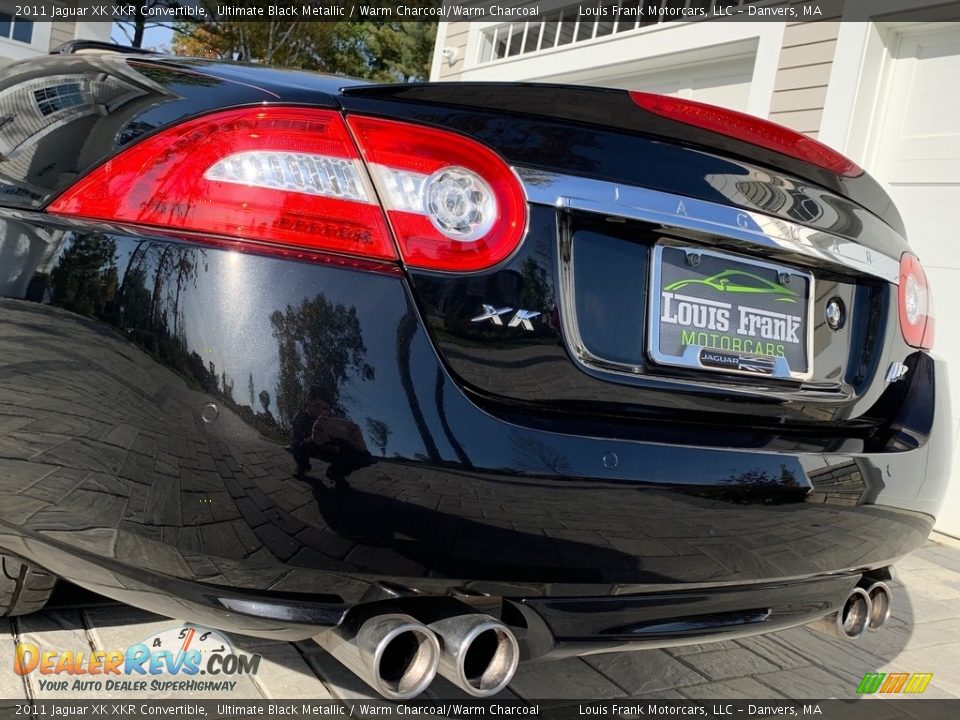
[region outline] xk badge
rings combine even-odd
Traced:
[[[514,311],[513,307],[506,307],[498,308],[491,305],[483,304],[482,307],[483,312],[470,320],[474,323],[488,321],[497,326],[504,326],[502,316]],[[531,320],[542,314],[537,311],[531,311],[523,309],[518,309],[514,314],[507,324],[507,327],[521,327],[525,330],[530,331],[534,330]]]

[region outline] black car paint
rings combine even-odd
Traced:
[[[697,186],[704,181],[696,162],[687,174],[687,162],[668,161],[677,145],[708,151],[745,163],[747,167],[758,165],[797,178],[841,196],[873,212],[902,235],[904,231],[901,216],[882,187],[870,175],[841,176],[798,159],[728,136],[709,132],[641,110],[622,90],[532,83],[491,83],[473,82],[466,85],[455,83],[397,84],[375,86],[357,85],[345,88],[341,102],[347,110],[379,111],[394,116],[404,111],[427,120],[439,105],[444,115],[466,110],[483,113],[494,127],[490,130],[464,130],[469,133],[486,134],[491,145],[513,142],[505,155],[518,161],[524,152],[524,161],[555,168],[563,161],[574,163],[574,174],[610,177],[621,171],[623,181],[655,188],[661,183],[673,183],[684,195],[697,195]],[[596,152],[593,148],[623,144],[623,133],[632,136],[642,135],[647,139],[640,154],[625,152]],[[543,142],[533,143],[516,135],[508,119],[522,117],[527,125],[533,117],[544,123],[528,132],[543,134]],[[803,185],[780,184],[771,178],[771,185],[803,194]],[[616,137],[597,132],[597,127],[621,131]],[[723,165],[714,157],[714,173]],[[663,173],[664,162],[669,163],[670,173]],[[645,158],[643,163],[635,163],[635,157]]]
[[[0,96],[37,77],[75,73],[122,78],[143,92],[102,115],[85,115],[37,137],[32,163],[0,162],[7,191],[0,198],[0,264],[6,276],[0,308],[0,400],[6,448],[0,459],[0,546],[92,589],[159,612],[253,634],[302,639],[337,621],[356,603],[388,601],[410,607],[439,594],[490,609],[527,630],[527,656],[771,630],[829,613],[863,573],[877,571],[924,542],[946,483],[947,409],[935,360],[902,344],[889,287],[833,266],[815,268],[834,293],[874,309],[853,319],[850,338],[823,343],[816,364],[830,368],[819,388],[773,387],[758,392],[739,380],[725,382],[730,392],[674,384],[670,373],[632,383],[578,370],[565,354],[550,302],[561,240],[625,246],[640,269],[651,240],[670,229],[606,224],[603,220],[536,206],[523,248],[502,266],[466,278],[303,252],[275,253],[259,245],[48,216],[38,209],[82,174],[143,134],[220,107],[275,102],[335,106],[452,128],[486,142],[514,162],[658,187],[729,204],[707,179],[717,173],[740,174],[830,205],[846,224],[830,231],[887,252],[902,250],[876,216],[834,192],[848,192],[882,215],[888,211],[868,177],[811,185],[819,173],[805,167],[806,180],[715,155],[704,137],[696,148],[592,126],[601,116],[584,109],[568,121],[498,112],[425,102],[422,90],[362,89],[340,95],[341,79],[192,61],[98,56],[62,56],[7,69]],[[308,471],[291,439],[307,384],[321,387],[334,441],[313,454]],[[468,322],[480,302],[544,303],[535,333],[499,335]],[[906,382],[886,385],[881,369],[894,359],[911,367]],[[290,353],[309,345],[308,382]],[[625,162],[649,152],[658,163]]]

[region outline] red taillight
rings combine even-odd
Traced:
[[[351,116],[348,123],[356,138],[385,208],[405,263],[420,268],[451,271],[473,271],[492,266],[511,255],[522,239],[526,224],[526,200],[518,179],[509,166],[493,152],[477,142],[450,132],[388,120]]]
[[[930,350],[933,346],[935,326],[932,297],[927,279],[919,260],[909,253],[904,253],[901,258],[898,294],[899,316],[902,333],[905,342],[912,347]]]
[[[489,268],[512,254],[524,236],[527,206],[521,184],[509,166],[487,147],[454,133],[399,122],[351,116],[348,129],[339,112],[325,110],[273,107],[225,111],[186,122],[141,141],[87,175],[50,205],[52,213],[253,240],[264,243],[393,260],[398,256],[388,228],[386,212],[406,265],[435,270],[474,271]]]
[[[809,137],[775,123],[750,115],[720,107],[678,98],[635,91],[631,91],[630,96],[638,106],[655,114],[753,144],[802,160],[844,176],[853,177],[863,174],[863,170],[852,161],[831,148]]]
[[[56,200],[48,210],[53,213],[208,233],[383,259],[397,258],[382,211],[368,183],[362,162],[340,115],[334,111],[291,108],[259,108],[227,111],[189,121],[141,141],[90,173]]]

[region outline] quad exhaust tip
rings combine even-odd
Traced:
[[[892,596],[888,585],[880,580],[871,582],[868,580],[852,590],[845,600],[840,610],[814,623],[813,628],[844,639],[854,640],[863,636],[868,630],[875,631],[881,628],[891,616]]]
[[[357,642],[362,658],[365,654],[374,672],[375,688],[386,697],[394,699],[408,699],[420,694],[430,685],[436,675],[440,653],[437,637],[420,623],[401,616],[384,616],[369,620],[363,625],[357,635]]]
[[[439,636],[442,649],[438,672],[456,686],[475,697],[490,697],[505,689],[513,678],[519,664],[519,649],[515,636],[505,625],[490,616],[478,614],[455,615],[432,623],[428,626]]]
[[[856,587],[848,595],[839,611],[823,618],[813,624],[814,628],[826,633],[843,639],[852,640],[859,638],[867,631],[869,624],[872,604],[868,593],[862,588]]]
[[[338,628],[315,636],[315,641],[361,679],[388,700],[408,700],[422,693],[435,678],[440,658],[440,646],[436,635],[422,623],[407,615],[397,613],[373,616],[362,623],[355,634]]]
[[[846,637],[853,639],[861,637],[868,628],[871,615],[872,602],[866,591],[858,587],[848,596],[841,610],[838,614],[837,623],[840,629]]]
[[[892,596],[889,587],[883,581],[877,581],[868,586],[865,590],[871,602],[868,623],[868,629],[875,631],[882,627],[890,617],[892,606]]]

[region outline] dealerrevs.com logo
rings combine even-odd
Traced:
[[[236,650],[224,635],[214,630],[195,626],[184,626],[156,634],[124,649],[99,651],[43,649],[32,643],[21,643],[16,646],[13,670],[18,675],[39,675],[38,683],[41,690],[114,691],[180,691],[187,692],[210,691],[232,692],[238,684],[234,677],[257,674],[262,656]]]

